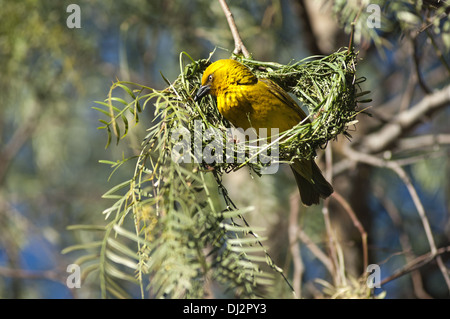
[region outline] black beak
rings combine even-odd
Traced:
[[[210,85],[203,85],[205,86],[201,86],[197,92],[196,96],[195,94],[194,100],[195,102],[200,101],[203,97],[209,93],[210,89]]]

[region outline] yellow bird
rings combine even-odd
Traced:
[[[266,128],[268,132],[272,128],[278,128],[280,133],[293,127],[306,118],[306,115],[288,93],[271,80],[262,78],[258,79],[248,67],[232,59],[224,59],[212,63],[204,72],[202,78],[202,84],[195,97],[196,102],[208,93],[217,98],[217,106],[220,113],[236,127],[246,129],[252,126],[258,133],[260,128]],[[304,205],[308,206],[319,203],[319,198],[325,198],[333,194],[333,188],[323,176],[314,160],[303,160],[295,159],[291,165],[300,193],[301,199]]]

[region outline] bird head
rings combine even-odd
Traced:
[[[202,84],[195,97],[194,100],[198,101],[207,94],[217,96],[226,91],[228,87],[236,85],[246,85],[255,84],[258,80],[248,67],[232,59],[223,59],[215,62],[208,66],[204,72],[202,78]]]

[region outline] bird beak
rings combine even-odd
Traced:
[[[194,100],[195,102],[200,101],[203,97],[209,93],[211,88],[210,85],[203,85],[205,86],[201,86],[197,92],[196,96],[195,94]]]

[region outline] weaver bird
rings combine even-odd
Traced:
[[[260,128],[272,129],[277,127],[280,133],[289,129],[296,125],[306,118],[306,114],[290,96],[287,92],[271,80],[262,78],[258,79],[248,67],[234,60],[224,59],[212,63],[204,72],[202,78],[202,84],[196,95],[194,100],[198,101],[205,95],[210,94],[216,97],[218,110],[226,119],[236,127],[246,129],[252,126],[258,133]],[[299,190],[302,203],[307,206],[319,203],[319,198],[325,198],[331,195],[333,191],[332,187],[323,176],[314,160],[294,159],[291,165]]]

